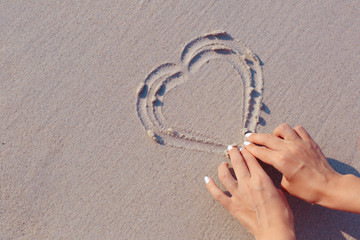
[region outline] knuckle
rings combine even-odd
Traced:
[[[285,123],[280,124],[278,127],[277,126],[274,130],[274,134],[276,131],[281,131],[289,127],[289,124]]]
[[[227,178],[228,177],[228,173],[227,172],[220,169],[218,173],[219,178],[222,179],[222,180]]]
[[[294,129],[297,130],[304,130],[303,126],[299,125],[297,126],[295,126]]]
[[[269,143],[273,141],[275,137],[274,136],[273,134],[269,133],[267,133],[264,137],[264,141],[265,143]]]
[[[319,151],[320,149],[319,145],[317,143],[313,142],[311,144],[311,148],[315,151]]]
[[[264,139],[265,141],[271,139],[272,135],[273,134],[267,133],[265,134],[264,135]]]
[[[296,155],[303,151],[303,146],[295,145],[294,145],[290,147],[289,151],[294,155]]]
[[[254,183],[258,186],[262,186],[263,184],[263,182],[264,180],[262,175],[254,175],[253,178]]]
[[[283,153],[279,153],[278,158],[278,159],[281,164],[285,162],[288,158],[287,154]]]

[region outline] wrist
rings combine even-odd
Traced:
[[[320,200],[317,204],[327,208],[338,209],[341,199],[340,199],[345,186],[346,186],[346,182],[349,177],[349,175],[342,175],[338,173],[335,173],[330,179],[327,185],[323,189],[323,191],[322,196]]]
[[[295,232],[294,228],[291,226],[285,225],[287,226],[279,226],[276,228],[270,229],[261,233],[257,235],[255,235],[255,239],[258,240],[294,240],[296,239]]]
[[[359,178],[351,174],[345,175],[338,174],[333,180],[332,184],[329,187],[326,193],[326,197],[320,202],[318,204],[332,209],[351,212],[360,213],[360,204],[357,205],[360,194],[359,190],[360,188],[360,183]]]

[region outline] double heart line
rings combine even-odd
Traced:
[[[214,59],[220,59],[229,63],[236,71],[241,79],[244,93],[242,118],[243,120],[239,127],[239,134],[240,138],[237,142],[242,142],[244,137],[244,133],[248,131],[255,131],[259,118],[262,96],[262,73],[260,61],[245,45],[238,41],[233,39],[230,35],[225,32],[214,32],[199,37],[189,42],[184,48],[181,55],[181,60],[179,64],[169,63],[163,64],[153,70],[145,79],[138,88],[137,93],[136,109],[139,118],[147,134],[155,141],[163,145],[216,153],[223,153],[225,148],[230,143],[225,143],[213,137],[192,130],[182,129],[168,123],[162,112],[162,107],[164,104],[164,96],[172,89],[182,84],[190,79],[190,75],[196,72],[206,63]]]

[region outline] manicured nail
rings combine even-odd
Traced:
[[[239,146],[238,148],[240,152],[242,149],[243,148]]]
[[[248,141],[245,141],[244,144],[246,146],[252,143]]]
[[[227,162],[221,162],[221,164],[225,164],[228,168],[229,164],[228,162]]]
[[[205,176],[204,179],[206,184],[210,183],[209,182],[209,177]]]
[[[229,145],[227,148],[227,149],[229,152],[232,148],[233,150],[233,146]]]
[[[247,138],[253,133],[249,132],[245,134],[245,138]]]

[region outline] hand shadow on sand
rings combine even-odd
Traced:
[[[342,233],[345,233],[355,239],[360,239],[360,215],[351,213],[333,210],[316,205],[312,205],[302,200],[288,194],[286,195],[294,215],[295,221],[295,228],[298,240],[304,239],[309,240],[316,239],[339,240],[346,239]],[[333,168],[338,172],[342,174],[352,174],[360,178],[359,172],[351,166],[331,158],[327,158],[328,161]],[[280,188],[280,184],[282,176],[281,173],[271,166],[263,163],[259,161],[264,169],[272,179],[277,187]]]

